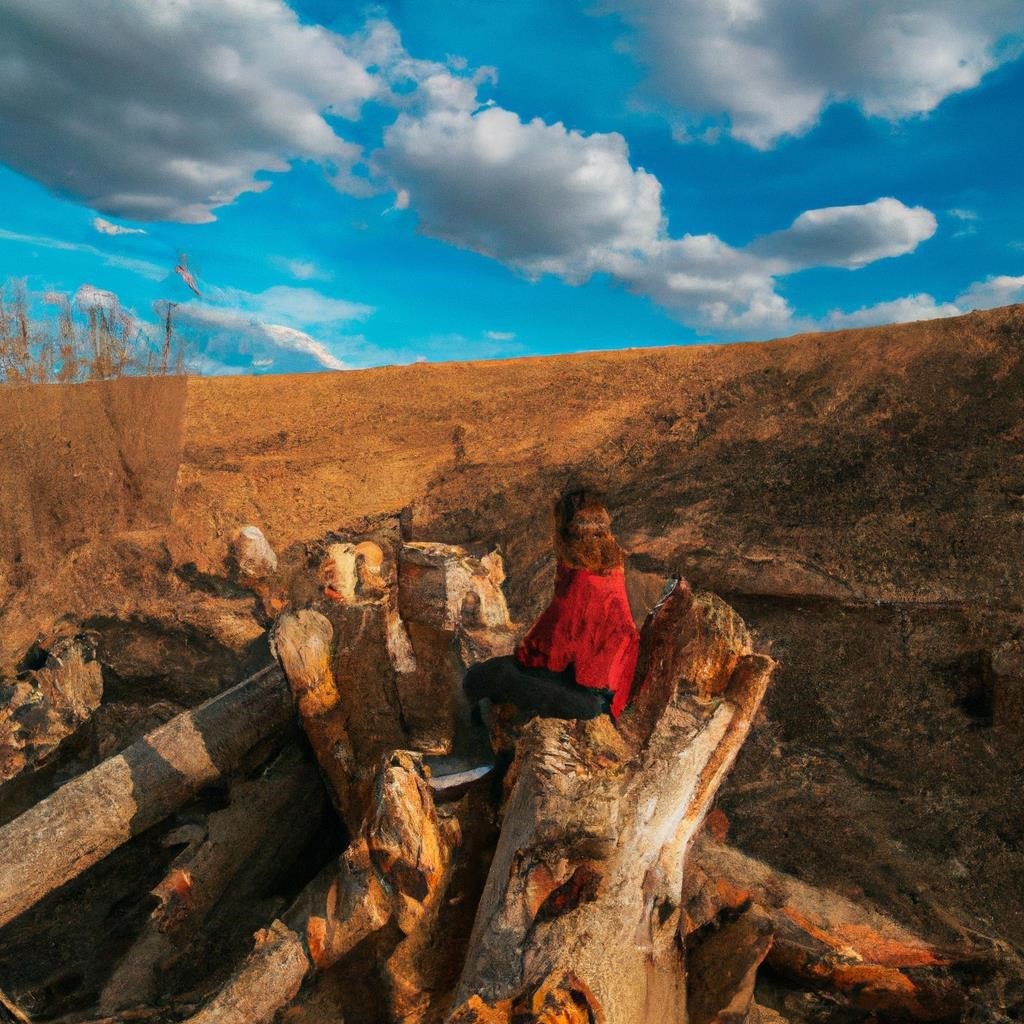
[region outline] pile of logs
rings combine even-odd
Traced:
[[[157,907],[108,977],[96,1010],[112,1022],[160,1008],[162,973],[183,956],[241,869],[276,857],[283,833],[301,832],[321,791],[312,764],[291,740],[257,778],[234,777],[239,764],[268,736],[282,734],[297,713],[348,845],[264,928],[226,982],[187,1012],[190,1024],[261,1024],[290,1007],[295,1020],[318,977],[369,962],[377,1005],[352,1008],[352,1019],[411,1024],[448,1020],[451,1024],[646,1024],[779,1021],[785,1018],[754,1000],[761,965],[849,1013],[899,1020],[958,1020],[983,967],[970,949],[936,949],[883,916],[774,871],[716,840],[704,826],[715,797],[754,722],[776,664],[755,650],[741,618],[719,598],[677,585],[649,615],[643,629],[636,699],[620,720],[512,722],[498,707],[490,710],[493,743],[509,753],[505,776],[471,771],[469,785],[447,790],[431,773],[440,756],[456,754],[470,726],[459,683],[468,664],[511,650],[518,633],[504,604],[500,556],[477,558],[460,548],[373,535],[330,539],[316,567],[317,599],[278,614],[270,635],[276,663],[165,725],[62,787],[0,830],[0,927],[175,810],[216,779],[229,784],[230,800],[180,840],[184,847],[155,891]],[[277,563],[250,530],[236,558],[270,595]],[[186,1015],[168,1000],[167,1020]]]

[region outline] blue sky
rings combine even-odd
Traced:
[[[113,295],[151,322],[156,301],[170,300],[199,372],[275,372],[772,337],[799,331],[927,318],[1024,300],[1024,198],[1019,188],[1024,84],[1024,3],[1015,0],[837,0],[811,5],[793,0],[509,0],[403,0],[367,6],[307,0],[92,0],[86,13],[78,0],[0,0],[0,280],[25,281],[32,294]],[[202,293],[195,297],[173,269],[184,252]]]

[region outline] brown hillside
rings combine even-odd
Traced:
[[[244,520],[259,523],[279,548],[365,515],[409,509],[414,531],[442,531],[447,539],[504,544],[514,596],[526,608],[530,574],[546,546],[549,495],[571,476],[607,487],[627,548],[653,562],[677,565],[702,584],[731,592],[869,600],[934,601],[1020,609],[1021,516],[1024,506],[1021,337],[1024,307],[1013,307],[948,320],[785,339],[774,343],[643,350],[520,360],[393,367],[342,374],[190,380],[183,458],[173,517],[211,563],[223,553],[215,539]]]

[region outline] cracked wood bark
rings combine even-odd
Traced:
[[[588,722],[534,719],[523,731],[513,769],[515,777],[450,1020],[455,1024],[520,1020],[649,1024],[685,1021],[685,976],[677,934],[687,847],[749,731],[775,665],[771,658],[753,653],[742,620],[714,595],[693,595],[684,583],[668,596],[644,628],[640,692],[619,734],[604,717]]]
[[[166,817],[210,783],[235,766],[256,743],[291,720],[293,712],[286,681],[279,667],[270,666],[193,710],[181,714],[91,770],[80,775],[0,829],[0,927],[141,832]]]
[[[104,1014],[151,1000],[157,993],[159,972],[168,969],[185,951],[190,940],[198,933],[213,907],[242,870],[262,867],[272,871],[284,841],[293,847],[304,842],[318,816],[322,793],[314,767],[305,761],[297,749],[288,750],[261,776],[236,782],[231,788],[229,806],[208,816],[205,830],[176,858],[167,875],[153,892],[159,902],[128,952],[121,959],[106,984],[100,998],[100,1009]],[[289,831],[286,839],[276,838],[283,827]]]
[[[386,961],[384,994],[393,1021],[415,1018],[427,984],[418,969],[422,937],[435,918],[449,882],[453,851],[461,840],[456,826],[439,819],[420,758],[402,750],[387,759],[376,776],[373,799],[361,830],[337,863],[327,867],[307,886],[282,918],[257,934],[255,949],[222,990],[186,1024],[262,1024],[294,998],[307,975],[335,964],[360,942],[392,923],[402,938]]]

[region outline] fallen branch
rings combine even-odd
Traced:
[[[293,712],[286,681],[277,665],[268,667],[193,710],[181,714],[91,770],[80,775],[0,829],[0,927],[146,829],[166,817],[206,786],[234,768],[255,744],[291,719]]]

